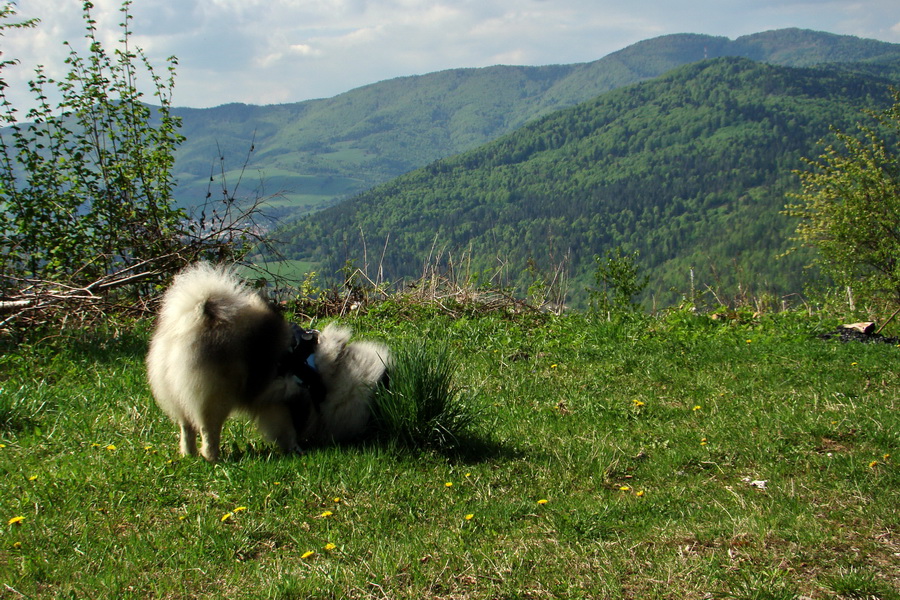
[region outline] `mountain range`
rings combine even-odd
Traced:
[[[851,128],[863,117],[861,109],[881,109],[889,100],[888,86],[900,79],[900,45],[789,28],[735,39],[687,34],[650,39],[591,63],[537,67],[496,67],[454,70],[376,83],[329,99],[277,106],[228,105],[212,109],[179,111],[187,138],[176,165],[182,203],[195,203],[212,186],[233,187],[240,176],[245,188],[258,172],[255,195],[282,193],[273,210],[283,223],[281,252],[329,276],[350,260],[361,261],[370,248],[385,248],[379,266],[387,280],[418,276],[428,256],[466,256],[471,268],[487,273],[503,262],[518,285],[527,286],[534,270],[550,271],[563,260],[571,274],[572,298],[582,302],[598,255],[616,246],[639,254],[641,267],[652,277],[646,300],[666,304],[677,300],[689,284],[734,296],[751,287],[774,296],[802,290],[806,252],[776,262],[773,258],[787,249],[793,224],[779,212],[798,182],[791,171],[819,152],[815,142],[829,135],[830,127]]]
[[[176,198],[183,204],[198,204],[208,193],[234,186],[244,170],[244,194],[281,195],[273,204],[285,210],[277,215],[314,211],[438,159],[478,147],[554,111],[576,105],[611,90],[659,76],[677,67],[710,57],[736,56],[773,64],[802,67],[825,63],[857,63],[878,65],[900,56],[900,45],[798,29],[786,29],[745,36],[736,39],[694,34],[669,35],[640,42],[593,62],[568,65],[536,66],[501,66],[451,70],[372,83],[331,98],[271,106],[232,104],[206,109],[177,109],[187,140],[178,152],[175,169],[179,187]]]

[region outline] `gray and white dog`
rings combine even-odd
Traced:
[[[165,293],[146,361],[150,387],[159,406],[181,429],[180,449],[183,455],[197,455],[197,433],[202,437],[201,455],[209,461],[218,461],[221,431],[226,419],[234,413],[244,413],[254,420],[263,436],[286,452],[299,452],[300,445],[347,441],[364,434],[371,416],[372,389],[383,379],[391,357],[386,345],[370,341],[350,342],[351,330],[331,323],[320,332],[302,330],[283,319],[259,294],[248,288],[232,269],[201,262],[190,266],[179,273]]]

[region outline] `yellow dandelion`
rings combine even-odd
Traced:
[[[153,446],[151,445],[146,445],[142,448],[146,451],[148,451],[153,449]]]
[[[884,461],[888,461],[891,457],[891,454],[887,453],[883,455],[883,459]]]
[[[619,490],[624,492],[625,491],[629,491],[631,488],[628,486],[624,486],[624,485],[619,487]]]
[[[12,547],[15,549],[21,549],[22,545],[22,543],[17,541],[18,542],[13,543]]]
[[[467,478],[471,477],[471,473],[466,473],[465,476]]]
[[[707,444],[707,438],[702,438],[700,444],[702,446],[708,445]]]
[[[640,497],[644,496],[645,492],[642,490],[635,492],[636,497],[637,496]]]
[[[321,518],[326,518],[333,515],[332,511],[327,511],[327,510],[323,512],[320,515]]]
[[[542,505],[547,504],[549,500],[545,499],[539,499],[537,502],[537,504]]]
[[[301,555],[301,559],[307,559],[315,555],[314,551],[309,550],[305,552]]]
[[[6,445],[4,444],[0,444],[0,449],[6,448]]]
[[[747,339],[746,342],[748,344],[752,343],[752,339]]]
[[[333,543],[327,543],[324,547],[325,550],[328,551],[333,551],[336,547],[337,546]]]
[[[232,512],[228,512],[223,515],[220,520],[221,522],[225,522],[232,518],[233,514]]]
[[[701,410],[702,407],[699,405],[695,405],[692,410],[694,411],[698,411]]]
[[[451,482],[447,482],[443,485],[445,485],[445,487],[449,488],[453,486],[453,483]]]
[[[342,499],[339,497],[334,497],[333,500],[333,502],[337,504],[337,503],[341,503]]]
[[[280,481],[276,481],[272,483],[275,485],[281,485],[281,482]]]
[[[857,366],[858,364],[857,362],[853,362],[852,361],[851,366]]]
[[[96,442],[91,444],[91,447],[99,447],[102,445]]]
[[[552,369],[554,369],[558,367],[558,364],[551,364],[550,367]]]
[[[8,525],[10,525],[21,524],[25,519],[25,517],[23,516],[17,516],[10,519],[9,518]]]
[[[644,406],[645,404],[644,402],[636,399],[632,400],[633,406],[638,407]]]
[[[30,481],[34,481],[38,479],[38,476],[36,475],[32,475],[27,479]]]
[[[181,515],[177,518],[180,520],[185,520],[186,518],[186,516],[185,515]]]
[[[873,469],[879,464],[877,460],[874,460],[869,463],[869,468]]]
[[[114,451],[117,449],[115,445],[111,444],[110,444],[106,446],[106,449],[110,451]]]
[[[465,520],[471,520],[474,518],[474,514],[470,514],[472,513],[465,515]]]
[[[249,508],[245,506],[239,506],[233,509],[234,514],[235,513],[243,511],[245,511]]]

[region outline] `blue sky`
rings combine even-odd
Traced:
[[[752,0],[685,1],[659,0],[267,0],[135,0],[132,6],[134,39],[157,66],[171,54],[179,58],[175,105],[203,108],[233,102],[269,104],[332,96],[356,87],[399,76],[421,74],[450,68],[490,66],[496,64],[535,65],[572,63],[593,61],[638,41],[673,33],[702,33],[732,38],[773,29],[798,27],[900,43],[900,0]],[[83,37],[80,0],[18,0],[19,17],[39,17],[42,21],[37,29],[6,33],[0,46],[4,59],[18,58],[22,64],[4,71],[9,95],[20,108],[28,104],[27,83],[36,64],[43,64],[51,75],[63,74],[65,52],[62,41],[79,43]],[[94,0],[99,37],[112,45],[119,36],[120,1]]]

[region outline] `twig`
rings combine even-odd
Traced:
[[[898,309],[894,311],[894,313],[886,320],[884,324],[881,325],[875,333],[875,335],[876,335],[880,334],[884,327],[888,324],[896,317],[899,312],[900,314],[900,307],[898,307]]]

